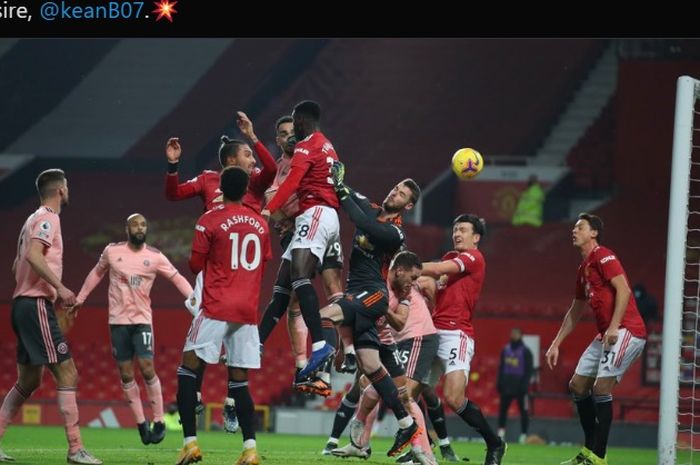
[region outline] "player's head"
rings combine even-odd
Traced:
[[[60,198],[60,205],[67,205],[69,202],[69,194],[67,180],[64,171],[60,169],[48,169],[39,174],[35,182],[37,191],[42,202],[53,198],[57,196]]]
[[[407,178],[397,184],[387,195],[382,204],[382,208],[388,213],[397,213],[412,209],[418,200],[419,200],[421,192],[419,186],[414,180]]]
[[[240,167],[236,166],[230,166],[223,169],[220,176],[220,188],[224,196],[225,200],[236,202],[241,200],[248,188],[249,176],[247,172]]]
[[[139,246],[145,242],[147,237],[147,231],[148,227],[146,218],[141,214],[137,213],[133,213],[127,217],[126,224],[126,231],[129,242],[135,246]]]
[[[485,234],[485,223],[483,219],[473,214],[461,214],[453,221],[453,232],[452,236],[454,249],[461,252],[469,249],[476,248],[478,243]]]
[[[232,139],[225,135],[221,136],[221,144],[219,150],[219,158],[222,168],[225,168],[229,166],[239,166],[250,175],[252,172],[256,164],[256,160],[249,145],[246,143],[238,139]]]
[[[522,338],[522,331],[519,327],[515,327],[511,329],[510,341],[513,342],[519,342]]]
[[[573,245],[580,248],[594,241],[597,245],[601,242],[601,238],[603,231],[603,222],[598,216],[585,212],[578,215],[578,219],[572,231]]]
[[[304,100],[296,105],[292,113],[294,134],[295,134],[297,140],[303,140],[313,132],[319,128],[321,116],[321,109],[319,104],[310,100]]]
[[[389,269],[389,278],[392,289],[398,293],[405,294],[413,283],[420,277],[422,268],[422,263],[417,254],[407,250],[396,253],[392,260]]]
[[[276,142],[278,146],[282,151],[282,152],[288,156],[292,156],[293,154],[295,143],[289,143],[295,141],[294,133],[293,117],[286,115],[279,118],[276,123]]]

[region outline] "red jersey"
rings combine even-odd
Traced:
[[[436,329],[449,330],[455,330],[459,329],[469,336],[474,337],[474,329],[472,323],[472,316],[481,291],[485,276],[485,260],[479,249],[470,249],[463,252],[452,251],[443,256],[442,261],[452,260],[459,266],[460,272],[449,276],[445,287],[437,291],[436,304],[433,314],[433,321]]]
[[[279,187],[277,193],[269,202],[267,208],[273,213],[284,205],[293,193],[297,193],[300,208],[298,213],[302,213],[312,207],[317,205],[328,206],[338,209],[340,205],[330,175],[330,171],[334,161],[338,161],[338,157],[331,143],[320,131],[317,131],[296,144],[291,163],[291,169],[289,175]]]
[[[195,228],[195,234],[192,245],[192,251],[207,255],[203,270],[204,278],[202,306],[207,317],[214,319],[246,324],[258,324],[258,307],[261,285],[265,264],[272,256],[267,222],[256,212],[246,206],[234,204],[226,205],[222,204],[200,216]]]
[[[629,281],[620,262],[611,250],[602,246],[598,246],[591,251],[578,268],[576,286],[576,299],[587,300],[595,315],[597,327],[601,337],[609,327],[614,312],[616,291],[610,281],[618,275],[622,275],[629,286]],[[620,327],[625,328],[634,336],[640,338],[646,338],[647,334],[644,322],[639,313],[634,296],[632,293],[621,322]]]
[[[198,176],[180,185],[178,173],[170,173],[166,175],[166,199],[171,200],[182,200],[199,196],[204,202],[205,211],[210,210],[223,202],[223,195],[220,189],[220,172],[205,170]],[[261,211],[265,199],[264,194],[274,180],[277,170],[276,162],[265,146],[260,141],[253,146],[261,161],[263,169],[255,168],[251,174],[248,189],[242,200],[243,204],[248,206],[257,212]]]

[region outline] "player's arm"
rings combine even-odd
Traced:
[[[619,328],[631,296],[631,291],[623,274],[619,274],[610,280],[611,285],[615,288],[615,301],[613,314],[608,328],[603,336],[603,344],[609,346],[614,345],[617,341],[619,332]]]
[[[182,150],[179,141],[178,137],[169,138],[166,144],[166,155],[168,162],[168,171],[166,176],[165,195],[167,200],[174,201],[186,199],[201,195],[202,189],[202,183],[200,177],[195,178],[185,183],[180,183],[179,180],[178,168]]]
[[[191,254],[189,260],[189,265],[192,272],[196,274],[204,270],[206,259],[209,253],[210,247],[210,232],[199,221],[195,226],[195,236],[194,234],[191,250]]]
[[[431,277],[427,276],[420,276],[416,282],[418,289],[425,299],[429,309],[432,313],[433,308],[434,308],[437,289],[437,284],[435,279]]]
[[[555,338],[551,344],[545,355],[546,357],[548,366],[552,369],[557,363],[559,352],[558,348],[563,341],[572,331],[580,319],[584,310],[585,310],[586,301],[575,297],[570,307]]]
[[[65,307],[72,307],[76,302],[75,294],[62,284],[60,280],[49,267],[44,254],[47,244],[40,240],[35,238],[31,238],[26,259],[36,274],[56,289],[59,298]]]
[[[386,319],[389,324],[394,330],[399,331],[403,330],[407,321],[409,312],[410,301],[404,299],[399,301],[394,305],[390,305],[387,310]]]
[[[274,180],[277,170],[277,165],[276,161],[267,149],[263,143],[259,141],[254,131],[252,122],[244,112],[237,111],[237,123],[239,128],[244,135],[251,143],[256,154],[257,154],[262,166],[260,173],[251,180],[251,184],[255,184],[255,189],[262,192],[268,188]]]
[[[301,148],[297,145],[295,149],[295,154],[292,159],[290,171],[287,177],[280,185],[275,195],[267,205],[266,209],[270,211],[271,217],[274,221],[278,221],[284,217],[283,213],[280,210],[282,206],[286,204],[291,195],[296,192],[302,179],[311,167],[311,163],[307,155],[301,152],[296,154]]]
[[[97,263],[86,277],[77,297],[77,301],[79,305],[82,305],[90,294],[101,281],[109,268],[108,251],[109,246],[107,246],[101,255]]]
[[[161,253],[160,258],[160,262],[157,270],[159,274],[169,279],[183,296],[189,298],[193,292],[193,288],[189,283],[172,264],[166,256]]]
[[[432,278],[439,279],[443,275],[447,274],[448,275],[460,273],[461,269],[458,263],[453,259],[437,262],[424,262],[421,274]]]

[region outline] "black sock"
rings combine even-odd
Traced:
[[[478,405],[471,401],[465,400],[461,407],[456,412],[465,422],[474,428],[482,435],[488,447],[495,447],[501,444],[501,440],[494,432],[486,420]]]
[[[308,328],[313,343],[324,341],[324,335],[321,326],[321,319],[319,309],[319,302],[315,291],[309,279],[305,278],[293,281],[292,286],[298,298],[300,307],[304,321]]]
[[[203,380],[206,367],[206,363],[200,363],[199,367],[196,371],[197,378],[196,385],[197,392],[201,393]]]
[[[408,415],[398,395],[398,390],[393,381],[389,376],[385,368],[382,367],[378,370],[367,375],[368,378],[386,406],[392,410],[398,420],[404,418]]]
[[[254,404],[249,392],[248,385],[248,381],[239,381],[229,380],[228,387],[230,396],[235,400],[236,406],[236,410],[244,441],[250,439],[255,439],[254,420]]]
[[[357,401],[353,402],[349,400],[348,401],[347,394],[342,400],[338,409],[335,414],[332,428],[331,437],[336,438],[340,438],[352,417],[357,406]]]
[[[195,409],[197,401],[196,391],[197,383],[197,374],[188,368],[181,366],[177,369],[178,381],[177,401],[180,418],[182,424],[184,437],[196,436],[196,426]]]
[[[267,339],[286,310],[290,300],[290,290],[277,285],[275,285],[273,289],[273,294],[270,302],[267,307],[259,325],[259,335],[260,343],[264,344]]]
[[[521,408],[520,407],[521,423],[521,432],[526,435],[528,434],[529,426],[529,399],[527,394],[520,398],[520,402]]]
[[[591,449],[599,458],[605,458],[609,434],[613,416],[613,399],[611,394],[606,395],[598,395],[594,396],[596,415],[598,422],[595,435],[596,439],[595,444],[595,448]]]
[[[585,441],[584,443],[585,447],[592,451],[595,449],[596,433],[596,410],[594,401],[592,396],[589,393],[582,397],[573,396],[578,412],[581,425],[584,432]]]
[[[438,405],[432,406],[426,404],[428,415],[437,435],[440,440],[447,439],[447,431],[445,419],[445,415],[443,405],[438,398]]]

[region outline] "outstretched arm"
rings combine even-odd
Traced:
[[[166,176],[165,191],[166,200],[174,201],[186,199],[201,195],[202,187],[198,177],[184,183],[180,183],[178,171],[179,161],[182,151],[178,137],[171,137],[166,144],[166,155],[168,162],[168,171]]]

